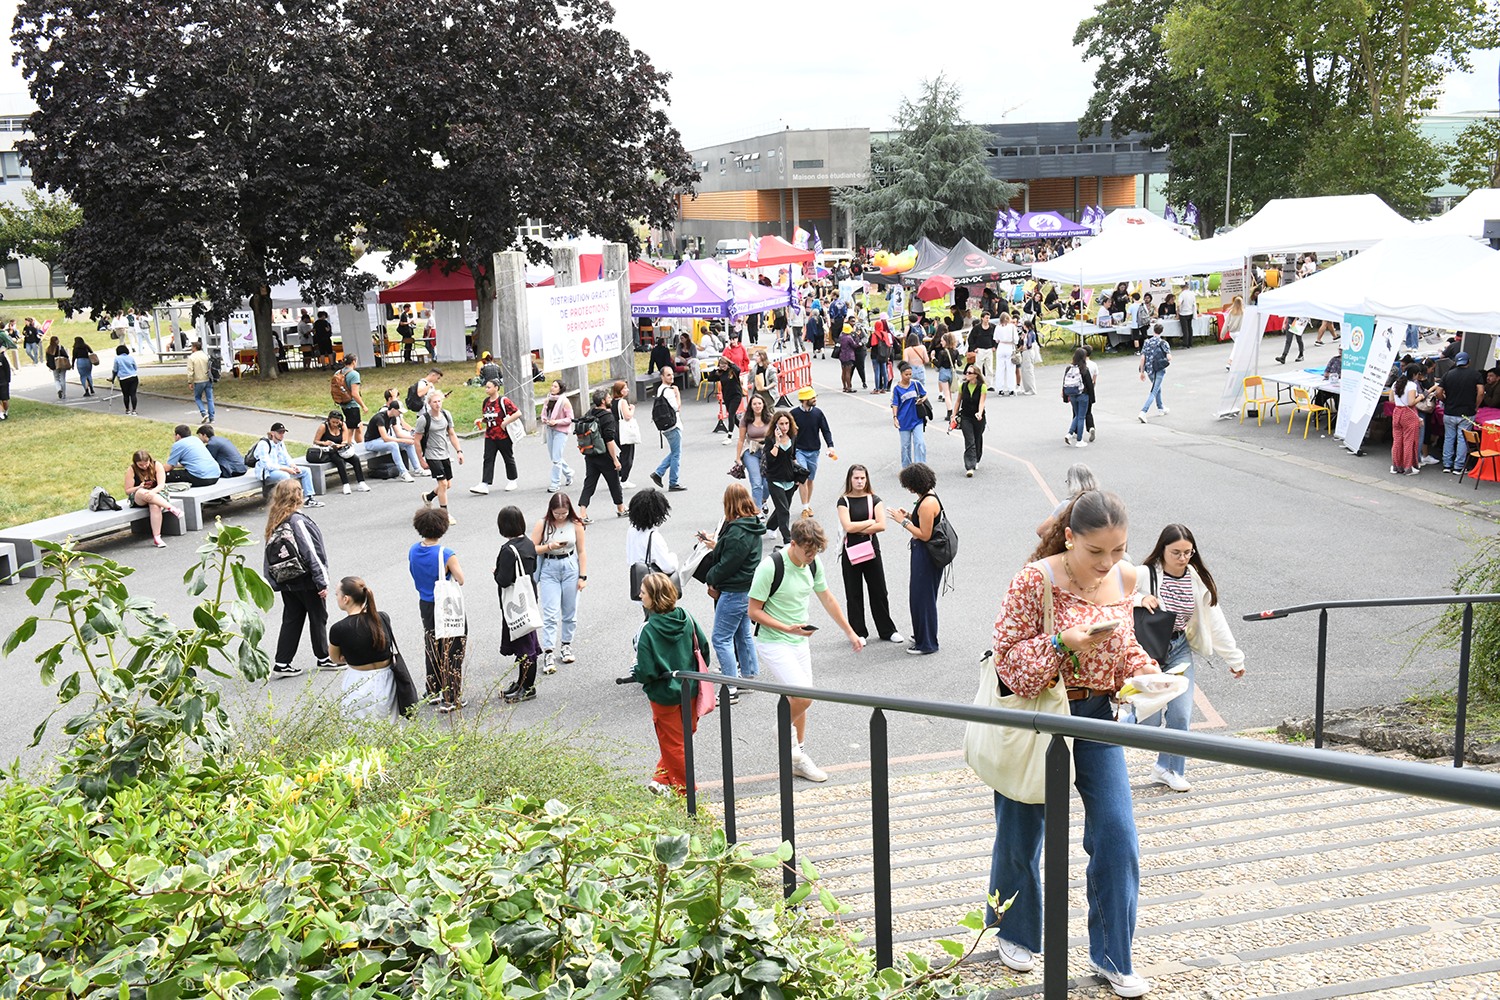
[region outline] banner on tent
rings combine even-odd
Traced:
[[[532,342],[541,342],[544,367],[548,370],[563,370],[614,357],[622,353],[623,345],[620,317],[620,282],[605,280],[564,287],[527,288],[527,310]]]
[[[1335,434],[1351,452],[1358,452],[1383,393],[1387,376],[1399,346],[1404,340],[1405,324],[1390,319],[1361,314],[1345,314],[1343,319],[1341,389],[1338,419]]]
[[[1223,270],[1219,292],[1221,301],[1226,305],[1237,295],[1242,297],[1246,295],[1248,282],[1245,268],[1233,268]]]

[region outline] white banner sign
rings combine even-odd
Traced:
[[[1404,341],[1405,324],[1383,317],[1379,318],[1356,314],[1345,314],[1341,337],[1343,343],[1339,409],[1336,433],[1350,452],[1358,453],[1371,419],[1381,401],[1387,378],[1399,346]]]
[[[543,353],[543,365],[546,370],[557,371],[579,367],[594,361],[605,360],[619,355],[623,349],[620,290],[619,281],[604,280],[564,287],[527,288],[527,311],[532,343],[540,343]]]

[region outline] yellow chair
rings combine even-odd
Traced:
[[[1325,406],[1314,404],[1307,389],[1299,387],[1293,387],[1291,391],[1294,407],[1289,419],[1289,423],[1287,433],[1290,434],[1294,423],[1296,414],[1304,411],[1307,415],[1304,426],[1304,440],[1306,440],[1311,425],[1318,421],[1320,414],[1329,416],[1323,421],[1327,431],[1331,433],[1331,417],[1329,408]]]
[[[1273,422],[1279,423],[1279,418],[1275,412],[1280,400],[1275,396],[1267,395],[1263,378],[1259,376],[1251,376],[1243,379],[1242,391],[1243,399],[1240,416],[1240,424],[1244,422],[1247,408],[1252,405],[1257,406],[1257,426],[1262,425],[1265,408],[1269,405],[1273,417]],[[1252,388],[1256,393],[1252,396]]]

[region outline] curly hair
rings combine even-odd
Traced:
[[[646,531],[659,527],[664,524],[671,512],[671,504],[665,493],[655,489],[646,489],[636,493],[631,499],[628,506],[628,519],[630,524],[638,530]]]

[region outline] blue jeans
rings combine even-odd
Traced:
[[[201,414],[211,421],[215,415],[215,409],[213,383],[210,379],[209,381],[193,383],[193,390],[194,400]]]
[[[577,583],[579,574],[576,553],[565,559],[540,557],[537,572],[542,619],[542,646],[544,650],[556,649],[555,639],[564,644],[571,643],[576,629]],[[559,617],[561,621],[561,635],[559,636]]]
[[[753,640],[752,625],[748,614],[749,592],[733,592],[723,591],[715,606],[711,644],[722,674],[728,677],[755,678],[758,674],[758,660]]]
[[[548,429],[546,442],[551,462],[551,470],[549,486],[553,491],[558,490],[573,479],[573,470],[569,467],[564,458],[564,446],[567,441],[568,435],[553,429]]]
[[[655,470],[655,474],[659,477],[670,469],[668,483],[673,486],[678,485],[680,467],[681,445],[681,428],[677,427],[663,433],[669,449],[668,453]]]
[[[909,430],[900,430],[901,465],[903,469],[915,462],[926,462],[925,431],[923,425],[919,424]]]
[[[299,478],[305,498],[314,496],[313,483],[310,470],[299,467]],[[264,482],[273,486],[283,480],[293,478],[290,474],[279,469],[267,469],[262,477]]]
[[[40,342],[24,344],[24,348],[27,355],[31,360],[33,364],[41,364],[41,354],[42,346]]]
[[[889,390],[891,382],[890,362],[872,362],[874,371],[874,376],[877,390]]]
[[[1085,874],[1090,957],[1097,966],[1124,974],[1132,973],[1131,953],[1140,887],[1139,845],[1123,748],[1084,740],[1074,740],[1075,783],[1084,807],[1083,847],[1089,859]],[[995,793],[996,834],[989,887],[1002,901],[1015,894],[1015,902],[999,923],[1000,936],[1033,952],[1041,951],[1042,898],[1039,868],[1044,822],[1044,805],[1019,803]],[[1100,696],[1068,703],[1074,716],[1108,720],[1113,718],[1108,698]],[[986,905],[986,925],[996,924],[996,914]]]
[[[398,470],[409,474],[414,472],[420,467],[414,445],[376,438],[365,440],[365,447],[368,454],[388,454],[391,458]]]
[[[1160,665],[1164,673],[1183,663],[1187,664],[1184,674],[1188,680],[1188,688],[1163,709],[1140,723],[1149,726],[1161,726],[1164,715],[1167,728],[1185,732],[1189,730],[1193,706],[1195,665],[1185,634],[1172,641],[1168,653],[1166,662]],[[1185,774],[1185,758],[1179,755],[1161,753],[1156,763],[1164,770],[1181,775]]]
[[[1466,468],[1468,445],[1461,431],[1463,421],[1468,418],[1444,414],[1445,435],[1443,449],[1442,465],[1445,470],[1450,468],[1462,471]]]
[[[94,388],[92,376],[93,365],[86,356],[75,359],[75,368],[78,374],[81,386],[85,394],[92,393]]]
[[[1161,395],[1161,390],[1164,379],[1165,371],[1161,370],[1150,375],[1150,387],[1146,400],[1140,412],[1145,413],[1154,403],[1159,408],[1165,409]]]
[[[764,508],[769,495],[769,489],[763,475],[760,452],[748,449],[740,456],[745,469],[749,487],[753,499],[758,507]]]
[[[1073,410],[1073,416],[1068,431],[1078,440],[1083,440],[1087,433],[1086,420],[1090,400],[1087,394],[1081,393],[1071,399]]]

